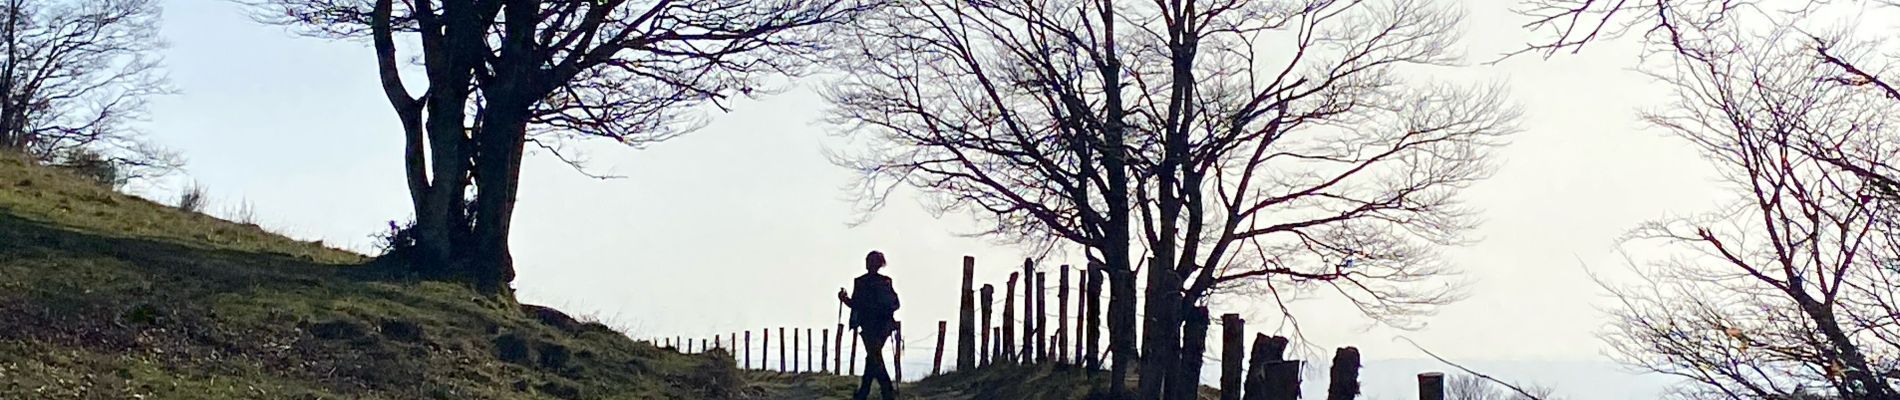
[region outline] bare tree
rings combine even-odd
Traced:
[[[1166,384],[1194,385],[1177,367],[1181,342],[1184,312],[1219,290],[1270,297],[1312,284],[1328,287],[1359,305],[1368,315],[1397,324],[1455,296],[1449,286],[1430,283],[1449,270],[1435,257],[1434,246],[1456,244],[1470,223],[1454,194],[1489,172],[1485,153],[1510,131],[1514,114],[1493,88],[1426,82],[1407,74],[1457,62],[1448,48],[1460,15],[1444,6],[1413,0],[1358,2],[1232,0],[1142,4],[941,2],[907,3],[859,27],[856,50],[843,64],[854,73],[831,91],[834,121],[871,140],[870,151],[842,156],[841,162],[864,172],[867,204],[879,206],[891,188],[907,185],[923,189],[940,212],[969,212],[994,223],[986,233],[1010,239],[1056,238],[1077,243],[1106,260],[1118,292],[1111,292],[1111,337],[1117,357],[1132,356],[1133,283],[1115,282],[1115,271],[1133,272],[1136,263],[1115,264],[1119,252],[1139,249],[1149,254],[1141,350],[1141,398],[1159,398]],[[1113,234],[1134,228],[1140,236]]]
[[[1124,88],[1118,25],[1124,23],[1105,2],[1009,2],[930,0],[889,7],[861,19],[835,64],[853,74],[834,85],[825,95],[834,107],[830,120],[852,134],[870,138],[869,151],[837,155],[837,162],[863,173],[857,189],[868,213],[882,206],[894,187],[906,185],[923,188],[938,212],[966,211],[991,223],[982,233],[1002,239],[1049,243],[1062,240],[1084,248],[1091,262],[1103,265],[1110,281],[1109,330],[1113,390],[1120,391],[1135,360],[1135,288],[1130,247],[1131,206]]]
[[[1527,26],[1550,33],[1551,40],[1531,45],[1525,52],[1575,51],[1595,40],[1640,30],[1659,64],[1649,70],[1676,89],[1675,106],[1645,118],[1698,147],[1740,194],[1733,205],[1701,216],[1652,222],[1631,233],[1632,240],[1656,243],[1682,253],[1638,267],[1644,280],[1631,285],[1610,285],[1622,303],[1615,328],[1606,338],[1626,363],[1691,380],[1681,394],[1693,398],[1804,398],[1883,399],[1899,395],[1893,385],[1896,351],[1892,322],[1896,251],[1893,237],[1897,143],[1890,116],[1900,95],[1865,62],[1883,53],[1836,20],[1817,25],[1811,17],[1839,11],[1870,12],[1860,4],[1802,1],[1758,2],[1667,0],[1610,3],[1587,0],[1535,1],[1522,11],[1533,18]]]
[[[317,37],[371,38],[384,91],[400,121],[405,140],[405,170],[414,210],[421,259],[414,263],[421,272],[463,278],[486,290],[504,292],[515,274],[507,240],[518,189],[520,163],[527,143],[540,146],[566,162],[559,145],[571,139],[602,138],[636,147],[676,136],[699,126],[693,109],[760,92],[766,79],[802,73],[819,39],[818,27],[847,18],[862,8],[853,0],[401,0],[256,0],[250,3],[261,20],[287,25]],[[420,72],[403,67],[397,44],[419,43]],[[421,94],[411,94],[409,81],[422,77]]]
[[[170,92],[160,69],[158,52],[165,45],[158,35],[159,6],[152,0],[4,0],[0,2],[0,94],[0,150],[23,153],[42,163],[74,167],[106,183],[119,184],[126,180],[166,172],[182,164],[176,155],[145,142],[133,124],[143,117],[147,98]]]
[[[1900,377],[1900,331],[1895,328],[1899,255],[1891,188],[1857,165],[1890,165],[1900,154],[1893,116],[1898,104],[1870,85],[1842,85],[1839,66],[1814,56],[1811,37],[1788,25],[1765,24],[1767,31],[1711,25],[1674,32],[1673,57],[1656,75],[1675,89],[1675,105],[1646,115],[1646,119],[1698,148],[1739,195],[1731,205],[1700,216],[1651,222],[1633,232],[1630,239],[1659,245],[1673,255],[1644,264],[1640,283],[1609,286],[1621,301],[1614,328],[1606,337],[1624,362],[1692,381],[1682,394],[1697,398],[1796,398],[1887,399],[1897,395],[1892,379]]]

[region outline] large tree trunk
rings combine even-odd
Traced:
[[[1187,312],[1184,323],[1184,332],[1177,370],[1172,373],[1168,381],[1168,400],[1197,400],[1200,386],[1199,382],[1205,349],[1206,333],[1210,323],[1207,307],[1195,307]]]
[[[1118,395],[1127,391],[1126,381],[1138,355],[1135,320],[1136,316],[1136,293],[1133,271],[1114,267],[1112,262],[1108,272],[1110,284],[1109,319],[1109,350],[1111,354],[1111,389]]]
[[[1178,277],[1166,263],[1154,262],[1147,267],[1147,285],[1144,312],[1140,376],[1138,391],[1142,399],[1153,399],[1162,398],[1168,377],[1174,370],[1179,359],[1178,351],[1181,341],[1180,301]]]

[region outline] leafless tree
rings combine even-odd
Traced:
[[[1893,189],[1860,165],[1889,165],[1900,156],[1900,142],[1892,116],[1900,104],[1872,85],[1843,85],[1839,65],[1815,56],[1812,37],[1789,25],[1760,24],[1765,30],[1713,25],[1675,31],[1672,59],[1652,72],[1675,89],[1674,106],[1646,114],[1646,120],[1695,146],[1739,195],[1730,205],[1704,215],[1651,222],[1632,232],[1630,240],[1658,246],[1666,254],[1640,266],[1641,282],[1609,286],[1621,301],[1614,328],[1606,337],[1624,362],[1695,382],[1682,393],[1691,398],[1797,398],[1888,399],[1897,395],[1892,379],[1900,376],[1900,329],[1896,329],[1896,280],[1900,278],[1900,242],[1896,242]]]
[[[533,143],[565,161],[560,144],[573,139],[600,138],[636,147],[676,136],[700,126],[696,109],[709,105],[722,108],[726,99],[758,93],[769,78],[803,73],[821,37],[816,28],[847,18],[863,8],[856,0],[255,0],[250,2],[260,20],[292,26],[301,32],[322,37],[370,38],[383,90],[401,122],[407,181],[414,210],[421,259],[414,263],[422,272],[464,278],[489,291],[505,291],[514,274],[508,239],[525,145]],[[420,71],[404,67],[397,44],[419,43]],[[409,82],[421,77],[421,94],[411,94]]]
[[[835,64],[851,74],[825,93],[834,108],[830,119],[846,132],[868,138],[868,151],[837,154],[837,161],[864,174],[858,188],[867,212],[882,206],[894,187],[908,185],[923,188],[938,212],[965,211],[992,223],[982,233],[1008,240],[1065,241],[1085,248],[1092,263],[1102,264],[1110,280],[1109,325],[1112,386],[1120,392],[1136,356],[1134,271],[1130,259],[1131,208],[1127,110],[1124,87],[1118,24],[1126,23],[1104,2],[1011,2],[928,0],[884,8],[857,23]]]
[[[176,155],[146,142],[133,124],[144,116],[147,98],[170,92],[160,69],[158,52],[165,45],[158,35],[159,6],[152,0],[0,0],[0,105],[0,149],[22,153],[44,164],[71,166],[110,184],[176,169],[181,163]]]
[[[1371,316],[1396,324],[1455,297],[1450,287],[1432,282],[1449,271],[1433,248],[1457,243],[1470,221],[1455,192],[1487,174],[1486,152],[1510,132],[1514,113],[1493,88],[1431,82],[1412,74],[1458,62],[1450,46],[1460,14],[1441,4],[1410,0],[1354,2],[1230,0],[1114,4],[1095,2],[917,2],[894,8],[859,29],[856,52],[843,63],[854,73],[831,92],[835,120],[871,142],[869,152],[844,155],[843,162],[864,172],[868,204],[879,205],[891,187],[921,187],[941,212],[966,211],[995,222],[989,233],[1009,238],[1056,238],[1079,243],[1130,280],[1136,263],[1114,264],[1121,250],[1148,253],[1139,397],[1157,399],[1173,373],[1174,384],[1194,384],[1190,373],[1176,370],[1180,346],[1183,312],[1218,291],[1271,296],[1314,285],[1333,289]],[[1132,337],[1132,281],[1111,293],[1111,343]],[[1121,342],[1114,354],[1129,357],[1132,343]]]
[[[1575,51],[1598,39],[1641,30],[1655,62],[1647,70],[1676,89],[1675,106],[1646,115],[1646,119],[1697,146],[1741,195],[1733,205],[1701,216],[1648,223],[1630,237],[1683,253],[1644,264],[1641,283],[1610,286],[1622,302],[1615,329],[1606,337],[1626,363],[1694,381],[1680,393],[1690,398],[1811,398],[1876,399],[1895,398],[1896,343],[1893,330],[1896,251],[1893,234],[1896,175],[1892,164],[1900,145],[1890,118],[1900,94],[1871,65],[1884,62],[1878,43],[1859,39],[1865,34],[1826,15],[1842,12],[1866,13],[1863,2],[1653,0],[1638,2],[1536,1],[1521,11],[1533,18],[1527,26],[1548,32],[1550,40],[1530,46],[1525,52]]]

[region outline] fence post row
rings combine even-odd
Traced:
[[[960,292],[959,323],[958,330],[956,359],[956,369],[961,370],[969,370],[975,368],[977,346],[976,345],[976,317],[974,284],[975,258],[971,256],[963,256],[963,271]]]

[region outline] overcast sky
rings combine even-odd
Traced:
[[[960,256],[977,256],[980,282],[999,284],[1022,263],[1024,249],[955,235],[967,226],[964,216],[933,217],[911,200],[895,202],[866,225],[850,227],[854,209],[841,188],[853,175],[825,160],[823,149],[843,143],[816,121],[825,106],[808,88],[823,82],[806,79],[783,94],[737,104],[697,133],[639,151],[604,143],[583,146],[594,171],[626,176],[615,180],[591,180],[545,155],[526,160],[513,239],[521,300],[615,321],[642,336],[704,335],[768,327],[829,327],[836,322],[835,291],[861,272],[861,255],[872,248],[886,251],[903,304],[912,349],[934,342],[923,328],[954,316]],[[1315,348],[1358,345],[1369,359],[1417,358],[1419,354],[1394,337],[1407,336],[1448,357],[1497,363],[1526,374],[1561,375],[1513,365],[1585,365],[1628,382],[1573,379],[1555,385],[1588,399],[1593,385],[1629,383],[1653,392],[1656,382],[1616,374],[1600,352],[1603,295],[1588,273],[1614,275],[1624,268],[1614,248],[1617,236],[1644,220],[1705,210],[1724,196],[1702,161],[1686,147],[1637,121],[1636,111],[1661,104],[1656,85],[1635,71],[1634,45],[1610,42],[1574,56],[1516,58],[1493,66],[1472,66],[1465,74],[1507,81],[1524,112],[1522,131],[1501,152],[1499,173],[1463,194],[1484,218],[1472,246],[1446,250],[1472,283],[1468,300],[1442,308],[1421,331],[1404,332],[1373,326],[1352,311],[1321,299],[1299,307],[1306,336]],[[367,43],[298,38],[280,28],[255,24],[229,1],[168,0],[164,29],[170,78],[183,93],[155,100],[149,127],[156,141],[181,151],[190,159],[187,176],[208,186],[219,205],[250,201],[267,227],[292,236],[366,250],[370,234],[410,214],[403,184],[397,122],[378,89]],[[1468,53],[1483,60],[1530,39],[1503,0],[1472,0],[1466,22]],[[1230,298],[1213,311],[1243,313],[1257,327],[1277,324],[1271,304]],[[176,190],[155,190],[149,196],[170,199]],[[1057,256],[1050,263],[1081,262]]]

